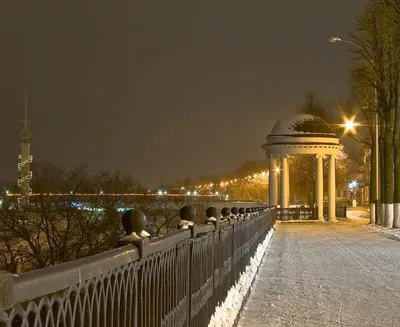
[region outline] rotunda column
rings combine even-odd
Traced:
[[[335,165],[336,157],[335,155],[331,155],[328,160],[328,221],[335,222],[337,221],[336,216],[336,190],[335,169]]]
[[[277,174],[276,170],[277,164],[277,159],[275,155],[270,155],[269,160],[269,206],[277,206],[277,187],[278,189],[277,180]]]
[[[323,156],[321,155],[316,155],[316,166],[315,187],[315,197],[317,209],[317,216],[319,220],[324,221],[323,212]]]
[[[281,158],[281,171],[280,186],[280,190],[281,200],[280,202],[281,208],[289,208],[289,172],[288,159],[287,155],[283,155]]]

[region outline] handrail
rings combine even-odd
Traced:
[[[142,231],[138,226],[143,226],[144,215],[138,211],[135,217],[129,216],[127,221],[122,221],[128,236],[119,248],[78,260],[30,272],[11,278],[13,285],[7,285],[5,297],[0,296],[0,326],[22,326],[36,324],[59,326],[124,326],[128,327],[173,326],[201,326],[207,324],[218,303],[224,300],[229,289],[234,285],[256,251],[258,244],[262,242],[276,219],[276,209],[270,210],[266,206],[246,210],[222,208],[222,221],[215,219],[212,209],[206,224],[202,225],[187,224],[179,230],[158,238],[150,239],[141,237]],[[194,216],[190,209],[186,211],[186,217],[181,216],[182,222],[189,223]],[[0,294],[2,288],[2,278],[0,274]],[[4,281],[10,281],[10,275],[6,275]]]
[[[89,279],[94,278],[103,274],[108,270],[131,263],[139,259],[139,250],[133,245],[127,245],[120,248],[111,250],[98,254],[66,263],[59,264],[54,266],[36,270],[19,275],[14,276],[14,286],[13,303],[22,303],[49,294],[55,293],[67,288],[72,285],[80,283]]]

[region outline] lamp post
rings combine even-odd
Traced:
[[[375,86],[375,97],[374,101],[375,107],[375,121],[374,123],[375,127],[374,142],[372,151],[372,158],[375,158],[375,165],[371,164],[371,171],[375,170],[375,174],[372,176],[376,178],[370,183],[374,182],[375,194],[370,193],[376,197],[370,199],[370,223],[378,224],[379,192],[379,123],[378,100],[377,90]],[[338,37],[330,37],[328,42],[334,43],[338,42],[347,43],[352,45],[360,49],[362,49],[361,47],[352,41],[344,40]],[[373,68],[375,65],[374,61],[370,58],[370,62]],[[369,186],[372,187],[372,185]]]

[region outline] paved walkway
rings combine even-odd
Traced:
[[[357,222],[348,222],[335,224],[299,223],[279,224],[270,248],[263,260],[251,294],[242,312],[239,326],[255,327],[260,326],[322,326],[386,326],[400,326],[400,242],[369,232]]]

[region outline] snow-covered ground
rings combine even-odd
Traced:
[[[366,227],[370,232],[374,232],[377,233],[382,236],[400,241],[400,229],[394,228],[389,228],[381,226],[373,225],[367,225]],[[347,214],[348,218],[356,220],[365,218],[369,219],[370,215],[369,211],[363,210],[351,210],[347,212]]]
[[[278,226],[267,255],[263,260],[248,300],[242,311],[238,326],[269,326],[273,327],[284,326],[296,327],[329,326],[383,326],[388,327],[400,325],[400,247],[400,243],[367,231],[361,219],[333,224],[282,224]]]
[[[246,268],[235,285],[231,287],[224,302],[217,306],[214,314],[211,318],[209,325],[209,327],[230,327],[234,325],[235,320],[239,313],[243,302],[250,289],[257,272],[262,259],[270,243],[276,227],[276,224],[270,231],[263,242],[258,247],[254,256],[250,259],[250,263]]]
[[[347,218],[368,218],[370,217],[370,213],[369,210],[355,209],[351,209],[347,210]]]
[[[379,235],[400,241],[400,229],[394,228],[390,228],[379,226],[374,225],[370,225],[366,227],[369,231],[378,233]]]

